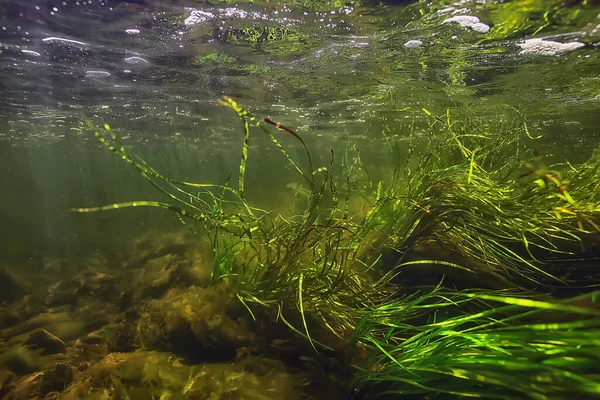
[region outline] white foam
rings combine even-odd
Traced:
[[[575,50],[585,46],[584,43],[573,41],[575,42],[564,43],[536,38],[528,39],[516,44],[522,49],[519,54],[549,55],[559,55],[563,53]]]
[[[487,24],[481,23],[478,17],[466,15],[458,15],[445,19],[441,24],[452,23],[457,23],[462,27],[467,28],[480,33],[485,33],[489,32],[490,28]]]
[[[420,40],[410,40],[405,43],[404,44],[405,47],[409,48],[413,48],[421,46],[424,43]]]

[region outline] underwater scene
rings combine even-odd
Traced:
[[[0,399],[182,400],[353,399],[600,399],[600,2],[593,0],[291,0],[287,1],[171,0],[3,0],[0,9]]]

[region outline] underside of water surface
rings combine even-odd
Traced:
[[[599,79],[600,7],[595,1],[150,1],[10,1],[0,4],[0,182],[0,399],[24,399],[580,399],[600,399],[600,226]]]

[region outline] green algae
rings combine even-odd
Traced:
[[[220,52],[214,52],[209,54],[201,56],[196,56],[192,57],[191,61],[192,65],[201,65],[207,63],[219,63],[232,64],[236,62],[236,58],[224,53]]]

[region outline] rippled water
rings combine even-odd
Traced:
[[[3,251],[23,257],[34,249],[79,249],[74,242],[96,243],[89,236],[111,237],[123,228],[123,216],[94,216],[95,224],[65,211],[70,207],[157,196],[113,156],[99,149],[81,122],[82,113],[97,121],[110,122],[142,155],[173,175],[196,180],[223,181],[239,158],[239,120],[214,101],[222,95],[232,96],[254,113],[295,128],[317,155],[327,159],[329,148],[343,148],[350,137],[373,161],[379,156],[381,131],[387,129],[402,137],[412,123],[420,123],[422,107],[440,114],[447,109],[466,110],[475,115],[488,115],[490,125],[526,120],[532,135],[543,135],[552,152],[561,152],[570,157],[586,156],[599,143],[600,63],[598,55],[600,36],[600,6],[594,1],[331,1],[277,2],[114,1],[22,1],[0,3],[0,139],[1,174],[4,194],[0,202],[3,221],[2,236],[12,238]],[[255,157],[255,187],[262,185],[281,162],[266,151]],[[125,224],[132,229],[147,229],[138,218]],[[144,221],[152,214],[135,214]],[[285,175],[273,184],[286,184]]]

